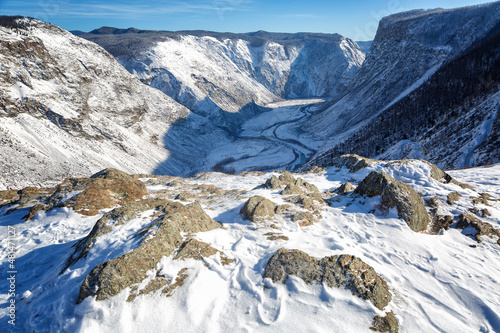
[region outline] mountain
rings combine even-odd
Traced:
[[[281,172],[239,174],[205,173],[191,178],[139,175],[132,176],[113,169],[104,170],[88,178],[69,178],[56,187],[0,192],[0,232],[11,236],[0,239],[0,269],[15,272],[0,281],[0,330],[18,332],[232,332],[242,330],[253,332],[369,332],[371,328],[379,332],[495,332],[500,330],[498,277],[500,273],[499,166],[462,170],[447,174],[423,160],[374,161],[351,155],[336,159],[334,166],[312,173],[296,174]],[[18,297],[13,298],[8,289],[14,290]],[[15,305],[15,316],[9,311]]]
[[[445,72],[466,62],[468,52],[470,57],[480,57],[472,48],[481,48],[480,44],[496,33],[500,21],[500,2],[485,5],[448,10],[418,10],[392,15],[381,20],[375,39],[362,67],[355,76],[345,95],[330,107],[312,117],[302,126],[304,130],[326,138],[326,143],[310,164],[314,164],[322,158],[338,152],[357,152],[358,147],[364,147],[362,152],[370,156],[395,157],[396,143],[405,150],[403,140],[411,140],[432,127],[448,128],[439,139],[416,139],[414,146],[422,146],[422,150],[414,148],[415,153],[400,156],[418,157],[418,151],[425,158],[429,158],[442,166],[453,167],[464,165],[463,161],[486,120],[495,118],[494,92],[498,91],[496,83],[483,95],[476,95],[471,105],[465,106],[471,96],[470,87],[463,88],[471,83],[479,88],[478,93],[486,90],[480,88],[482,74],[485,81],[490,80],[488,71],[494,67],[487,58],[482,63],[453,74],[453,82],[444,82]],[[477,119],[463,131],[457,130],[463,124],[459,122],[446,123],[453,118],[439,116],[448,111],[456,102],[455,111],[463,114],[479,108],[478,114],[467,116]],[[422,88],[425,83],[433,79],[440,82],[439,90],[448,95],[439,97],[453,104],[444,105],[431,101],[430,92],[436,92],[436,84]],[[455,141],[449,151],[462,150],[446,160],[446,150],[441,149],[444,138],[453,129]],[[358,144],[350,144],[355,141],[359,142],[372,135],[379,137],[375,123],[384,135],[374,146],[372,139]],[[427,89],[427,96],[421,91],[420,96],[413,95],[412,100],[407,96],[418,89]],[[390,127],[390,131],[398,133],[386,142],[385,137],[392,136],[383,127]],[[433,125],[422,124],[417,118],[427,118]],[[399,102],[399,112],[389,111]],[[488,160],[483,157],[476,162]],[[447,110],[437,110],[445,106]],[[396,121],[386,121],[394,117]],[[471,131],[477,134],[467,135]]]
[[[145,85],[131,75],[105,50],[56,26],[33,19],[17,17],[2,17],[0,29],[0,134],[0,188],[28,186],[59,182],[68,175],[77,176],[95,172],[105,167],[116,167],[129,172],[152,172],[158,164],[168,158],[169,152],[161,140],[173,122],[188,116],[189,111],[158,90]]]
[[[100,45],[113,54],[122,65],[143,82],[161,90],[185,106],[198,113],[214,113],[216,107],[228,112],[237,112],[244,106],[253,102],[264,105],[281,99],[323,97],[331,97],[343,91],[363,62],[364,56],[355,42],[336,34],[323,34],[301,33],[294,34],[272,33],[261,31],[243,34],[220,33],[204,31],[181,31],[177,32],[157,31],[146,31],[134,29],[119,29],[104,27],[80,36]]]
[[[442,67],[421,86],[388,108],[381,114],[330,152],[333,156],[348,151],[355,151],[365,156],[378,156],[384,159],[419,157],[431,161],[447,169],[454,169],[500,162],[500,121],[498,114],[500,107],[500,24],[489,36],[462,55]]]

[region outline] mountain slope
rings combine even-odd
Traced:
[[[392,15],[381,20],[376,36],[365,61],[348,88],[348,93],[339,101],[326,110],[311,118],[303,127],[307,131],[321,134],[329,143],[325,145],[324,149],[331,147],[333,142],[340,141],[346,136],[359,130],[358,125],[370,123],[372,117],[382,112],[420,86],[441,67],[459,56],[490,34],[500,21],[500,3],[495,2],[486,5],[448,10],[439,9],[426,11],[418,10]]]
[[[131,172],[152,172],[157,165],[170,155],[161,141],[172,123],[188,115],[189,111],[158,90],[145,85],[133,77],[107,52],[97,45],[75,36],[60,28],[34,19],[3,17],[0,29],[0,62],[1,66],[0,77],[0,169],[0,188],[25,186],[59,181],[69,175],[76,176],[94,172],[110,165]]]
[[[499,146],[500,121],[498,114],[500,107],[500,24],[490,36],[476,45],[462,56],[445,65],[420,87],[390,107],[383,113],[328,153],[334,155],[354,151],[367,156],[379,156],[387,159],[420,157],[448,169],[476,166],[500,161]]]
[[[336,34],[288,34],[270,33],[262,31],[246,34],[228,34],[202,31],[170,32],[129,29],[102,28],[81,36],[97,43],[109,51],[132,73],[142,81],[163,91],[184,105],[197,112],[206,113],[214,104],[225,111],[236,112],[248,103],[255,102],[260,105],[285,98],[331,97],[344,89],[364,60],[364,55],[355,42]]]

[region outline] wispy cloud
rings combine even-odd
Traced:
[[[209,0],[187,1],[166,0],[149,2],[145,4],[134,1],[122,1],[118,3],[98,1],[89,1],[85,2],[79,1],[57,0],[50,3],[41,0],[37,2],[18,2],[10,5],[9,11],[17,11],[21,14],[26,15],[32,15],[36,17],[42,17],[65,16],[78,18],[79,17],[92,17],[96,18],[119,17],[126,19],[149,16],[166,15],[180,13],[205,14],[218,14],[219,16],[224,13],[238,11],[248,11],[253,0]]]

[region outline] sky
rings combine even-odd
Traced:
[[[0,0],[0,15],[19,15],[33,17],[59,26],[67,30],[89,31],[104,26],[123,28],[134,27],[138,29],[175,31],[182,30],[208,30],[222,32],[250,32],[260,30],[276,32],[310,32],[337,33],[357,41],[373,40],[379,22],[382,17],[395,13],[413,9],[452,8],[487,3],[492,1],[462,0],[322,0],[317,1],[307,0],[197,0],[191,1],[161,0],[144,2],[127,0],[87,0],[56,0],[52,1],[40,0]]]

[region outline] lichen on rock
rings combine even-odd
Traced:
[[[329,287],[345,288],[352,291],[355,295],[363,299],[371,301],[378,309],[382,309],[391,301],[392,297],[387,284],[375,271],[372,267],[365,263],[360,259],[351,255],[337,255],[326,257],[320,260],[317,259],[300,250],[289,250],[281,248],[268,261],[264,274],[264,278],[269,278],[274,282],[284,283],[290,275],[300,278],[308,284],[316,283],[320,284],[324,283]]]
[[[96,296],[96,300],[103,300],[115,295],[124,289],[140,282],[146,278],[146,271],[154,269],[163,256],[168,256],[182,244],[183,240],[182,232],[187,233],[193,233],[212,230],[221,226],[218,222],[214,221],[206,214],[198,203],[193,203],[188,205],[181,205],[168,210],[163,216],[136,234],[140,239],[139,247],[119,257],[98,265],[86,277],[80,288],[78,303],[89,296]]]
[[[382,205],[388,208],[397,208],[399,218],[402,218],[413,231],[417,232],[426,230],[427,226],[430,221],[422,199],[411,186],[397,180],[383,172],[373,171],[359,184],[354,193],[369,197],[372,197],[380,195],[382,199]]]
[[[248,200],[240,210],[240,214],[245,218],[254,222],[262,221],[267,218],[273,217],[275,214],[276,204],[270,200],[261,196],[254,196]]]
[[[371,328],[370,326],[370,330],[378,332],[389,333],[398,333],[399,331],[399,326],[396,318],[392,310],[391,312],[386,313],[386,316],[382,317],[378,315],[376,315],[373,322]]]

